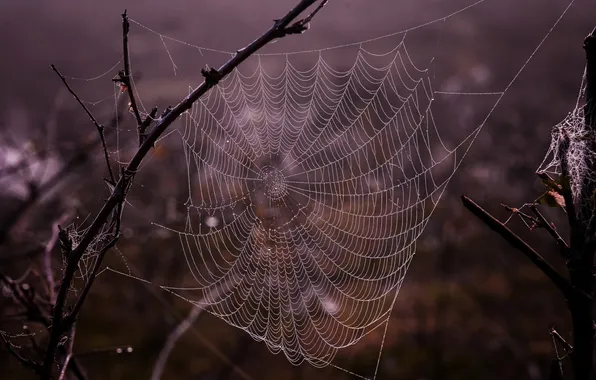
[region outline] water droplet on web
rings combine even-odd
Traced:
[[[214,228],[218,226],[220,222],[219,218],[218,218],[214,216],[207,216],[204,221],[205,225],[209,227]]]

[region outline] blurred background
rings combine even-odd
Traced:
[[[550,129],[574,109],[584,67],[583,39],[594,27],[595,2],[576,0],[508,90],[478,136],[427,225],[395,305],[384,342],[377,379],[546,379],[554,352],[549,330],[554,324],[565,337],[569,336],[567,307],[555,289],[537,269],[463,209],[459,196],[466,194],[504,221],[510,214],[500,206],[501,202],[516,208],[537,198],[545,190],[534,175],[550,145]],[[118,133],[107,134],[111,150],[121,153],[112,158],[126,160],[134,146],[134,119],[126,111],[115,125],[114,70],[108,71],[121,59],[121,13],[126,8],[131,19],[168,36],[198,46],[230,51],[245,46],[294,5],[294,0],[128,1],[106,0],[102,2],[60,0],[52,1],[6,2],[0,5],[0,28],[3,52],[0,75],[0,219],[31,201],[31,184],[44,184],[67,164],[66,174],[35,200],[10,231],[3,231],[0,246],[0,271],[17,278],[26,268],[39,266],[39,248],[49,239],[52,223],[64,216],[81,231],[88,217],[98,210],[108,193],[102,179],[106,176],[101,150],[79,152],[97,134],[76,102],[68,95],[49,65],[54,64],[71,79],[74,88],[100,120]],[[423,68],[433,56],[433,89],[442,91],[503,92],[570,3],[564,0],[487,0],[442,21],[434,23],[474,3],[470,0],[377,0],[373,1],[331,0],[304,35],[288,37],[264,49],[271,53],[316,49],[360,41],[411,28],[406,45]],[[122,239],[106,260],[106,265],[136,278],[105,271],[98,279],[79,319],[74,352],[92,379],[148,379],[168,334],[185,318],[192,306],[154,286],[189,274],[177,236],[156,228],[149,222],[169,217],[167,202],[150,194],[186,186],[186,171],[179,151],[165,144],[154,151],[130,196]],[[271,355],[265,345],[207,313],[202,313],[173,349],[163,379],[347,379],[359,377],[333,367],[317,369],[306,364],[292,367],[283,355]],[[145,107],[173,105],[199,82],[201,67],[220,65],[227,57],[166,40],[133,23],[130,44],[134,76]],[[497,99],[493,96],[451,96],[441,101],[433,113],[442,134],[456,139],[480,125]],[[381,328],[362,339],[357,345],[340,351],[333,364],[365,377],[373,377],[383,333]],[[558,267],[564,268],[556,246],[541,230],[533,231],[515,218],[507,224]],[[0,350],[2,379],[33,378],[4,350]],[[565,218],[554,210],[544,211],[564,234]],[[21,323],[1,318],[0,331],[18,332]],[[62,261],[56,251],[55,267],[58,272]],[[1,300],[0,310],[8,310],[7,301]],[[30,331],[42,331],[32,324]]]

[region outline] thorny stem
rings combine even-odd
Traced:
[[[69,289],[80,260],[86,250],[96,237],[114,209],[123,202],[133,178],[142,162],[156,141],[177,118],[192,107],[197,100],[215,85],[205,77],[205,81],[162,118],[158,120],[152,131],[143,142],[129,163],[116,184],[112,193],[87,230],[79,243],[73,250],[68,259],[54,309],[53,322],[47,349],[42,368],[42,379],[47,380],[51,378],[52,368],[56,349],[62,335],[70,329],[77,316],[76,314],[70,314],[66,324],[63,313]],[[285,30],[294,19],[317,1],[315,0],[301,0],[298,4],[261,36],[243,49],[237,52],[235,56],[217,70],[222,79],[253,54],[278,36],[280,30]],[[126,11],[122,18],[127,21]],[[126,37],[124,45],[128,45]],[[123,32],[128,33],[127,27]],[[123,22],[124,26],[128,22]]]

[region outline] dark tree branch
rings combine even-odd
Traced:
[[[532,224],[531,228],[536,227],[541,225],[540,221],[534,217],[523,212],[520,209],[511,207],[505,204],[500,205],[508,211],[519,216]]]
[[[596,222],[594,215],[596,210],[595,199],[596,183],[592,177],[596,169],[596,163],[594,154],[596,147],[596,141],[592,140],[585,143],[587,151],[582,164],[586,169],[582,178],[575,178],[571,179],[581,183],[581,190],[578,201],[579,212],[576,216],[577,224],[572,227],[570,249],[571,257],[567,264],[570,281],[575,288],[580,289],[587,294],[593,295],[594,287],[594,277],[592,271],[596,246],[595,236]],[[575,380],[585,380],[590,379],[593,368],[593,355],[594,345],[592,313],[593,303],[591,299],[577,298],[569,302],[573,326],[573,343],[574,351],[571,358]],[[594,113],[596,98],[596,29],[584,40],[584,47],[586,55],[586,83],[584,113],[584,127],[587,133],[593,136],[596,131],[596,120]]]
[[[596,128],[596,119],[594,115],[596,96],[596,45],[595,47],[596,39],[596,27],[586,38],[584,41],[584,48],[586,52],[586,59],[587,63],[586,72],[586,101],[584,107],[584,111],[585,123],[592,133]]]
[[[301,23],[306,24],[310,23],[316,14],[322,10],[327,4],[329,0],[323,0],[307,17],[300,21]]]
[[[275,38],[282,38],[288,35],[297,34],[301,34],[308,30],[310,26],[309,24],[316,14],[323,9],[328,2],[328,0],[323,0],[309,15],[302,19],[296,22],[289,26],[283,28],[279,28],[275,35]],[[282,21],[280,20],[276,20],[276,23]]]
[[[69,337],[66,344],[67,346],[66,350],[66,354],[58,380],[64,380],[68,368],[73,354],[74,337],[76,332],[76,324],[73,324]]]
[[[130,24],[128,18],[126,9],[122,14],[123,49],[123,61],[124,69],[119,74],[116,81],[124,85],[126,91],[127,91],[130,102],[130,108],[134,115],[137,124],[139,143],[140,146],[143,142],[143,122],[141,118],[133,88],[131,79],[130,60],[128,37],[130,28]]]
[[[117,211],[117,224],[113,237],[101,250],[98,255],[96,259],[91,273],[85,284],[80,296],[77,300],[75,305],[69,315],[68,318],[72,320],[75,320],[90,290],[96,276],[99,271],[101,264],[106,253],[114,246],[115,246],[120,236],[120,222],[121,216],[122,204],[119,204]]]
[[[140,127],[139,132],[140,139],[138,144],[142,144],[147,135],[147,130],[148,128],[152,123],[155,119],[158,111],[158,107],[154,107],[151,111],[146,117],[143,121]]]
[[[82,380],[87,380],[87,375],[75,354],[73,354],[70,359],[68,368],[77,379]],[[58,350],[59,354],[65,357],[67,355],[66,350],[63,346],[59,346]]]
[[[153,371],[151,376],[151,380],[160,380],[166,367],[167,361],[177,342],[184,334],[196,321],[208,305],[204,300],[221,299],[222,294],[233,286],[233,283],[238,279],[232,278],[231,280],[225,281],[218,286],[214,287],[209,293],[204,296],[203,301],[199,301],[199,304],[203,303],[203,305],[195,305],[184,320],[181,321],[171,332],[168,336],[162,348],[154,365]]]
[[[166,367],[167,361],[177,342],[184,334],[196,321],[202,313],[203,309],[199,307],[193,307],[185,319],[179,323],[176,327],[168,336],[161,350],[155,363],[151,377],[151,380],[160,380]]]
[[[102,146],[106,163],[111,180],[115,183],[115,178],[110,164],[109,155],[106,144],[105,138],[104,129],[103,125],[99,124],[88,108],[81,100],[79,97],[73,90],[68,83],[66,79],[52,63],[51,67],[54,72],[58,75],[65,86],[70,93],[84,110],[96,128],[97,129]]]
[[[177,118],[190,108],[204,94],[215,85],[206,78],[204,82],[199,86],[163,117],[158,120],[152,131],[143,142],[123,172],[106,202],[69,256],[57,297],[52,320],[52,327],[42,370],[42,379],[47,380],[51,378],[52,370],[56,349],[63,334],[69,330],[77,315],[71,313],[65,322],[64,313],[68,291],[78,267],[79,261],[92,242],[96,240],[99,233],[116,207],[123,204],[133,178],[145,157],[158,139]],[[317,0],[301,0],[297,5],[260,37],[243,49],[237,52],[235,56],[217,70],[222,79],[257,51],[273,40],[279,35],[279,31],[286,29],[289,24],[309,7],[314,4]],[[126,12],[123,12],[123,31],[126,36],[128,32],[128,21]],[[127,37],[123,46],[128,46]],[[125,68],[124,77],[128,79]]]
[[[569,246],[560,235],[551,223],[548,222],[548,221],[538,209],[534,204],[530,206],[531,211],[535,214],[538,219],[540,223],[540,227],[544,228],[553,238],[557,243],[564,253],[564,256],[567,257],[569,256],[568,252]]]
[[[596,138],[587,139],[580,165],[584,168],[581,174],[571,177],[572,172],[569,167],[568,157],[571,141],[568,131],[562,129],[557,153],[560,163],[561,175],[557,183],[545,173],[537,173],[554,191],[563,196],[570,229],[570,241],[569,246],[535,206],[531,207],[539,222],[556,241],[567,260],[567,267],[569,275],[569,282],[565,279],[526,243],[515,235],[505,226],[465,196],[461,196],[465,206],[486,224],[532,260],[564,294],[571,315],[573,330],[573,346],[569,343],[555,330],[551,328],[551,334],[554,340],[565,347],[571,358],[574,380],[589,380],[593,369],[594,341],[593,303],[594,287],[594,256],[596,249],[596,182],[593,178],[596,168]],[[596,136],[596,117],[594,113],[596,109],[596,28],[584,41],[587,62],[586,72],[585,104],[583,108],[584,133],[589,136]],[[551,379],[563,379],[559,357],[551,363]],[[572,184],[579,185],[579,194],[572,193]]]
[[[45,278],[47,283],[49,301],[52,305],[55,301],[55,290],[56,286],[54,278],[54,274],[52,264],[52,253],[59,239],[60,225],[64,224],[69,217],[69,214],[63,214],[52,226],[52,234],[46,245],[44,249],[43,264],[45,274]]]
[[[479,206],[466,196],[461,196],[462,200],[465,207],[469,210],[489,227],[500,235],[511,245],[526,255],[559,289],[568,300],[577,292],[572,288],[570,283],[555,270],[547,261],[525,242],[503,224]]]

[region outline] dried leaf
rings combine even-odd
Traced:
[[[549,190],[536,199],[535,203],[546,205],[550,207],[556,207],[565,208],[565,202],[564,198],[560,193],[555,190]]]

